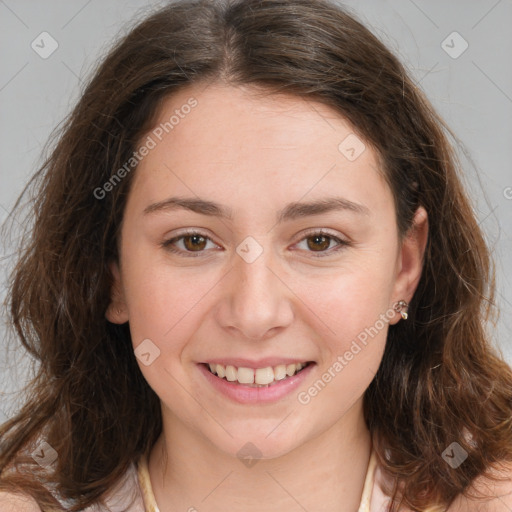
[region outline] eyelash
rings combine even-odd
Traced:
[[[329,256],[337,252],[342,249],[351,245],[348,241],[339,238],[322,229],[320,229],[305,234],[305,235],[298,243],[313,237],[316,236],[324,236],[331,240],[337,241],[339,245],[333,248],[315,253],[315,251],[306,251],[312,253],[314,258],[319,258]],[[188,236],[198,235],[204,238],[208,241],[212,241],[211,238],[198,231],[187,231],[171,239],[164,241],[161,245],[162,247],[171,252],[188,257],[201,257],[206,250],[198,251],[189,251],[178,249],[172,244]]]

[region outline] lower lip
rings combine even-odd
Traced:
[[[244,404],[262,404],[275,402],[290,394],[302,384],[314,367],[316,363],[311,363],[294,376],[283,379],[268,387],[251,387],[235,382],[231,382],[217,376],[212,373],[207,369],[205,364],[199,364],[199,369],[213,387],[226,396],[236,402]]]

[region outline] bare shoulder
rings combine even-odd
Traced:
[[[512,511],[512,463],[505,463],[493,471],[493,475],[503,480],[496,481],[490,478],[478,477],[473,483],[470,489],[470,493],[489,497],[486,499],[472,499],[459,495],[449,508],[447,512],[508,512]]]
[[[37,504],[33,498],[27,496],[5,492],[0,492],[0,512],[41,512],[41,508]]]

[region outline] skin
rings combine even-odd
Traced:
[[[248,90],[213,86],[205,89],[197,87],[182,91],[162,105],[157,126],[194,95],[199,103],[144,159],[138,167],[122,225],[120,264],[111,264],[115,279],[107,318],[114,323],[130,322],[134,348],[149,337],[161,352],[149,367],[140,363],[141,371],[162,401],[163,433],[150,454],[149,467],[153,490],[161,512],[180,510],[237,511],[312,510],[354,512],[359,504],[371,446],[362,414],[362,396],[378,368],[385,343],[388,323],[307,406],[297,402],[297,392],[276,404],[253,406],[235,404],[212,390],[200,377],[196,363],[211,358],[236,357],[290,356],[317,362],[302,390],[306,389],[348,349],[353,339],[399,299],[411,300],[419,279],[428,226],[425,210],[420,208],[405,239],[398,238],[392,195],[378,170],[376,156],[370,146],[352,163],[337,151],[338,144],[353,130],[341,116],[322,105],[293,97],[255,98]],[[512,510],[512,464],[505,464],[492,470],[500,483],[479,476],[468,491],[488,497],[484,501],[458,496],[447,512],[507,512]],[[367,219],[342,210],[276,225],[274,216],[287,202],[322,198],[333,193],[369,207]],[[235,219],[230,222],[185,211],[171,211],[145,216],[144,208],[173,194],[215,200],[233,209]],[[163,249],[160,243],[186,227],[207,230],[224,251],[212,252],[210,258],[179,257]],[[302,233],[309,228],[328,228],[353,244],[332,256],[314,259]],[[0,491],[0,512],[41,510],[32,498]],[[253,236],[264,249],[260,257],[248,265],[234,250],[246,236]],[[263,458],[250,468],[243,465],[235,453],[250,440],[260,450]],[[300,243],[301,255],[290,249]],[[401,321],[397,313],[389,323]]]
[[[392,192],[382,176],[376,153],[369,144],[358,158],[350,162],[337,147],[354,130],[344,118],[326,106],[292,96],[256,96],[251,89],[217,84],[185,88],[162,104],[155,126],[165,121],[193,95],[199,103],[144,158],[137,169],[126,206],[119,245],[121,262],[111,264],[115,280],[107,318],[114,323],[129,322],[134,348],[148,338],[161,352],[148,367],[138,361],[145,378],[162,401],[163,433],[150,454],[149,469],[154,493],[161,512],[196,508],[202,511],[238,510],[251,511],[314,510],[354,512],[359,505],[372,442],[362,414],[363,395],[380,365],[389,325],[402,320],[391,308],[399,300],[410,301],[419,282],[428,229],[427,213],[419,207],[411,229],[402,240],[398,233]],[[198,369],[198,363],[225,357],[256,359],[273,356],[316,362],[303,387],[275,403],[252,405],[236,403],[214,390]],[[364,329],[374,325],[388,311],[389,319],[367,345],[306,405],[299,403],[297,393],[306,390],[328,370]],[[365,206],[367,214],[342,210],[276,223],[276,214],[289,202],[317,200],[335,195]],[[173,196],[212,200],[233,210],[232,221],[181,209],[144,213],[148,206]],[[161,244],[181,234],[188,227],[209,238],[198,257],[174,254]],[[264,251],[253,263],[247,263],[235,250],[248,235],[254,238]],[[236,453],[250,441],[262,455],[253,467],[246,467]],[[331,244],[314,243],[314,235],[321,228],[349,244],[340,247],[335,238],[327,239]],[[194,255],[193,245],[180,238],[173,246]]]

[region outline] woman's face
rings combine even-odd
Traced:
[[[419,280],[427,226],[423,210],[416,215],[417,229],[401,243],[398,234],[392,193],[381,174],[374,149],[357,137],[349,123],[328,107],[293,96],[256,97],[247,89],[215,86],[184,89],[162,104],[155,128],[142,139],[139,162],[125,210],[120,243],[120,266],[112,265],[117,282],[107,317],[118,324],[128,320],[141,371],[162,402],[165,425],[188,430],[228,454],[236,455],[241,448],[254,445],[264,458],[282,455],[340,424],[361,417],[362,397],[378,369],[384,350],[388,326],[401,318],[392,306],[401,299],[409,301]],[[307,365],[293,376],[294,363]]]

